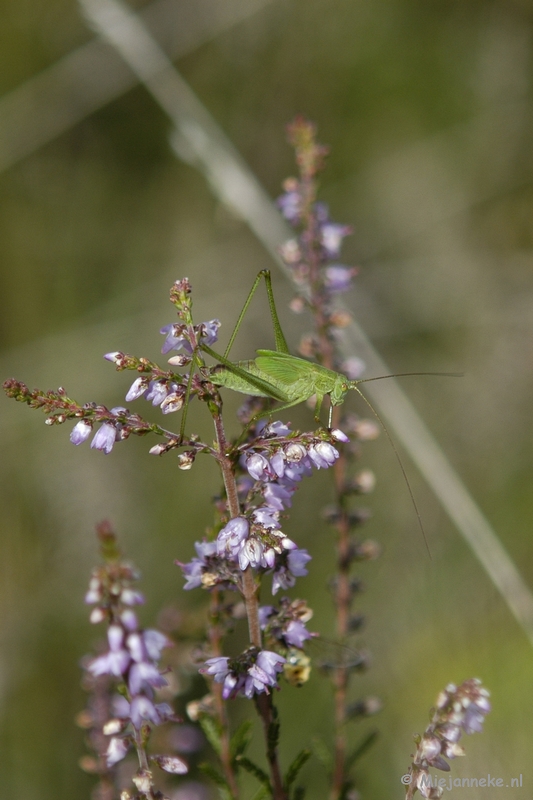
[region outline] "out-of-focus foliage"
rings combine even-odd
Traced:
[[[239,22],[198,45],[176,64],[274,198],[293,166],[283,127],[298,111],[315,120],[331,154],[321,190],[336,219],[355,225],[344,256],[361,267],[352,307],[393,370],[465,370],[464,380],[414,379],[405,387],[533,587],[532,499],[533,175],[532,51],[533,10],[524,0],[274,0]],[[130,383],[100,356],[121,349],[155,358],[162,342],[157,329],[174,318],[166,293],[175,278],[187,275],[193,282],[197,319],[220,317],[228,334],[255,274],[270,261],[248,230],[214,199],[200,174],[174,157],[169,144],[170,124],[143,89],[137,87],[0,174],[1,373],[49,389],[63,384],[76,399],[120,404]],[[205,494],[220,488],[215,469],[198,461],[189,473],[178,473],[172,458],[149,458],[147,441],[128,441],[107,457],[69,444],[66,428],[45,429],[42,418],[2,399],[0,613],[0,744],[3,796],[36,800],[88,798],[91,782],[75,765],[85,748],[72,719],[83,704],[77,662],[96,635],[87,622],[82,593],[97,555],[93,524],[110,516],[129,554],[143,569],[147,625],[164,603],[199,608],[202,594],[184,595],[174,559],[188,560],[211,517]],[[413,732],[425,728],[427,709],[445,683],[477,674],[492,691],[494,709],[483,736],[468,742],[469,759],[454,767],[454,775],[510,778],[522,773],[525,790],[533,787],[529,766],[532,730],[531,648],[496,592],[415,471],[407,466],[428,534],[433,559],[429,561],[401,475],[385,440],[367,445],[362,462],[377,472],[377,491],[367,499],[375,517],[365,531],[383,544],[384,556],[361,570],[367,590],[360,603],[369,620],[361,639],[373,653],[373,668],[353,683],[354,698],[366,692],[383,696],[379,741],[361,763],[359,782],[365,798],[386,798],[402,791],[399,780],[409,762]],[[72,0],[3,3],[0,38],[1,90],[8,92],[92,37]],[[328,495],[327,474],[300,489],[290,530],[314,554],[310,576],[297,587],[316,609],[313,628],[327,631],[332,615],[325,583],[332,568],[332,547],[318,514]],[[291,756],[306,744],[311,731],[328,731],[329,690],[316,678],[300,690],[283,690],[278,699]],[[258,301],[235,347],[240,358],[273,344],[266,303]],[[274,288],[293,350],[307,322],[285,310],[292,292],[279,276]],[[311,800],[322,798],[318,766],[307,766]],[[191,422],[208,434],[207,421],[191,412]],[[312,412],[299,408],[287,415],[296,423]],[[227,415],[236,409],[236,399],[228,397]]]

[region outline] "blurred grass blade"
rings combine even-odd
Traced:
[[[0,98],[0,173],[68,130],[91,114],[124,94],[137,83],[136,77],[114,50],[98,38],[78,48]],[[180,58],[262,8],[273,0],[225,0],[224,4],[211,0],[156,0],[140,12],[143,22],[171,58]]]

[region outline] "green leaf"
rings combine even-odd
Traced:
[[[294,782],[298,774],[301,769],[311,756],[311,751],[308,749],[304,749],[298,754],[288,768],[285,778],[285,787],[288,791]]]
[[[232,794],[225,778],[213,765],[207,762],[204,762],[199,765],[199,769],[217,785],[218,790],[221,800],[234,800]]]
[[[253,723],[246,719],[237,729],[231,739],[230,744],[231,759],[235,759],[243,754],[250,743],[251,735],[251,731],[253,727]]]
[[[312,746],[313,752],[317,759],[323,767],[328,775],[331,774],[333,767],[333,758],[329,749],[322,739],[314,736]]]
[[[237,763],[256,778],[268,791],[271,796],[273,795],[272,789],[268,775],[257,765],[245,756],[241,756],[237,759]]]
[[[220,730],[214,719],[206,714],[202,714],[199,719],[199,723],[207,739],[217,754],[220,756],[222,747],[221,744],[221,737]]]
[[[345,766],[346,772],[359,760],[374,743],[380,734],[377,730],[373,730],[365,737],[354,751],[347,757]]]

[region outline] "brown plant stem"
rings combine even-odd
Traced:
[[[135,728],[134,731],[134,742],[138,758],[140,769],[149,780],[150,784],[148,791],[141,791],[148,800],[157,800],[157,796],[153,785],[151,772],[145,748],[142,740],[142,736],[141,732]]]
[[[278,725],[277,720],[277,715],[271,695],[263,693],[255,697],[256,707],[262,720],[265,738],[267,745],[267,759],[269,764],[272,782],[273,794],[274,800],[287,800],[287,795],[284,788],[278,759],[277,748],[274,742],[277,738],[277,734],[274,734],[274,728]]]
[[[226,707],[222,695],[222,685],[213,681],[211,689],[214,699],[215,708],[221,732],[220,741],[221,747],[220,758],[225,777],[231,792],[232,798],[238,798],[238,787],[231,757],[229,724],[226,711]],[[219,614],[220,591],[215,588],[211,594],[211,615],[212,623],[208,627],[208,633],[211,651],[214,657],[222,655],[221,641],[222,639],[220,627],[218,620]]]
[[[304,229],[302,239],[305,244],[305,255],[309,270],[309,284],[311,292],[309,303],[313,315],[318,338],[317,356],[320,363],[328,369],[335,370],[334,346],[329,335],[330,322],[325,308],[322,288],[319,231],[319,227],[314,208],[317,187],[315,169],[301,173]],[[335,595],[336,623],[337,638],[341,643],[348,635],[351,598],[349,567],[349,526],[343,496],[346,474],[346,456],[342,454],[333,467],[336,501],[342,511],[337,526],[337,558],[338,568]],[[337,800],[341,795],[345,781],[346,740],[345,727],[347,708],[347,692],[349,680],[349,669],[341,665],[336,668],[333,675],[334,695],[334,763],[331,781],[330,800]],[[332,421],[333,428],[339,427],[340,407],[333,408]]]
[[[261,694],[255,697],[258,712],[262,720],[267,748],[267,755],[271,776],[274,800],[288,800],[284,789],[280,771],[277,747],[273,742],[272,731],[275,724],[275,711],[271,695]],[[212,409],[218,452],[217,459],[221,469],[228,505],[229,514],[232,519],[239,516],[241,512],[234,472],[233,460],[228,456],[228,444],[225,433],[222,417],[219,410]],[[248,622],[250,643],[261,649],[262,641],[259,619],[258,588],[255,581],[252,569],[249,565],[243,573],[241,590],[245,603]]]

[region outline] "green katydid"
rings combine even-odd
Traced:
[[[330,403],[328,427],[331,427],[333,406],[342,404],[349,390],[358,391],[379,420],[378,414],[357,386],[361,383],[393,377],[416,375],[455,375],[455,373],[404,373],[357,380],[350,380],[344,375],[302,358],[291,355],[280,325],[273,295],[270,272],[264,269],[258,275],[245,303],[223,356],[218,354],[208,346],[200,345],[201,349],[221,363],[209,370],[209,380],[216,385],[254,396],[269,397],[283,403],[275,409],[279,411],[294,406],[315,396],[316,400],[314,416],[316,421],[320,421],[320,411],[324,397],[329,395]],[[253,360],[230,362],[228,356],[242,321],[259,283],[261,278],[265,279],[277,350],[257,349],[257,357]],[[267,411],[258,416],[264,416],[272,412]]]
[[[380,423],[394,451],[406,483],[427,548],[427,542],[419,511],[404,467],[396,447],[381,417],[359,388],[359,384],[387,378],[420,375],[439,375],[459,377],[460,373],[420,372],[402,373],[352,381],[342,374],[290,354],[278,317],[272,289],[270,271],[262,270],[257,277],[243,307],[223,356],[204,344],[199,348],[220,362],[217,366],[208,369],[209,380],[215,385],[253,396],[268,397],[280,402],[277,411],[292,407],[315,396],[316,400],[314,416],[318,422],[324,396],[329,396],[330,404],[328,427],[331,428],[333,407],[342,404],[348,391],[353,390],[359,394]],[[228,356],[249,305],[262,278],[265,282],[275,336],[276,350],[259,349],[254,360],[231,362]],[[263,416],[270,415],[272,411],[264,411],[254,417],[252,422]]]

